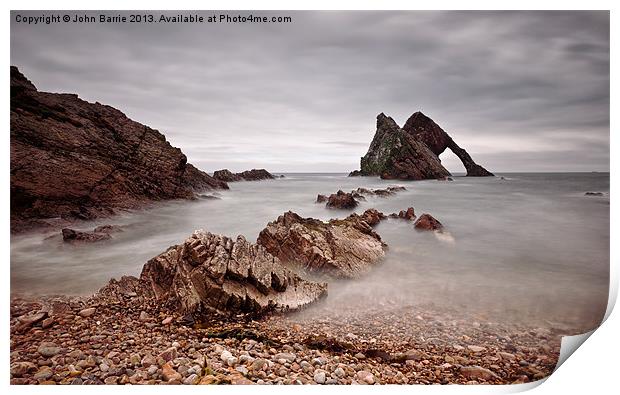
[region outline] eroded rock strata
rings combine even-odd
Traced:
[[[462,148],[436,123],[430,118],[418,111],[413,114],[406,122],[403,129],[430,148],[433,153],[438,156],[444,152],[448,148],[460,159],[464,166],[468,176],[493,176],[493,174],[474,162],[470,155]]]
[[[311,218],[303,218],[295,213],[288,211],[269,224],[259,234],[257,243],[265,247],[265,249],[285,263],[312,273],[323,275],[334,278],[354,278],[366,273],[385,256],[386,244],[382,242],[380,237],[361,216],[354,214],[344,219],[336,219],[325,222]]]
[[[327,291],[327,285],[302,279],[282,265],[279,259],[271,254],[263,246],[250,243],[241,235],[234,239],[199,230],[181,244],[171,247],[165,252],[144,264],[140,279],[150,285],[153,294],[158,300],[171,301],[185,313],[200,314],[212,312],[223,313],[227,312],[261,314],[272,310],[285,311],[298,309],[325,296]]]
[[[215,179],[191,165],[181,150],[172,146],[160,132],[130,119],[117,109],[103,104],[86,102],[76,95],[41,92],[15,67],[11,67],[10,175],[11,189],[11,230],[15,232],[38,226],[78,219],[91,219],[112,214],[117,210],[136,208],[150,202],[168,199],[194,198],[197,191],[227,187],[226,183]]]
[[[444,179],[451,175],[448,170],[444,168],[438,157],[447,147],[459,157],[466,169],[468,176],[492,176],[493,174],[474,162],[470,155],[463,149],[440,127],[432,120],[420,112],[416,112],[408,120],[403,128],[399,127],[393,119],[382,113],[377,116],[377,129],[368,151],[365,156],[360,159],[360,170],[351,171],[350,176],[379,176],[385,179],[419,180],[426,179]]]

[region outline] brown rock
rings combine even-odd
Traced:
[[[10,365],[10,374],[14,377],[21,377],[25,375],[33,372],[37,370],[37,365],[31,362],[25,361],[21,361],[19,362],[15,362]]]
[[[182,375],[175,370],[174,369],[169,362],[166,362],[162,367],[162,375],[163,379],[167,382],[175,381],[179,381],[182,379]]]
[[[60,353],[61,352],[61,348],[54,343],[52,342],[42,342],[37,349],[37,352],[44,357],[52,357]]]
[[[97,232],[99,233],[91,232],[82,232],[67,228],[63,228],[62,233],[63,241],[68,242],[94,242],[111,239],[111,235],[109,233]]]
[[[227,182],[246,181],[253,181],[275,179],[275,177],[265,169],[255,169],[244,171],[240,173],[233,173],[226,169],[222,169],[214,172],[213,176],[215,179]]]
[[[398,213],[398,217],[409,221],[414,220],[415,220],[416,216],[415,217],[415,212],[413,207],[410,207],[406,210],[402,210]]]
[[[331,194],[327,200],[326,207],[330,208],[345,209],[352,209],[357,207],[358,203],[352,195],[351,193],[346,193],[340,190],[335,194]]]
[[[443,225],[437,220],[429,214],[422,214],[414,224],[414,227],[419,230],[426,230],[430,231],[439,230],[443,229]]]
[[[358,215],[354,214],[342,220],[331,220],[327,223],[311,218],[303,218],[290,211],[282,215],[275,221],[271,222],[260,232],[257,243],[264,246],[266,250],[277,256],[282,262],[304,270],[337,278],[354,278],[367,272],[384,257],[387,246],[382,242],[380,236],[373,231],[370,225]]]
[[[369,209],[368,209],[359,217],[369,225],[373,227],[380,223],[380,221],[381,221],[387,218],[386,217],[383,213],[373,208]]]
[[[169,248],[166,252],[152,259],[144,265],[140,280],[148,285],[157,299],[173,301],[184,313],[248,313],[259,315],[272,310],[295,310],[315,301],[326,295],[326,285],[305,280],[284,267],[277,258],[270,254],[263,246],[249,243],[243,236],[238,236],[236,240],[200,230],[195,232],[184,243]]]
[[[482,379],[487,381],[499,378],[495,373],[485,368],[475,365],[471,366],[462,366],[460,369],[460,373],[465,377],[471,379]]]
[[[38,311],[40,312],[31,313],[20,316],[17,320],[18,322],[14,327],[14,331],[18,332],[22,332],[26,331],[36,324],[44,320],[49,314],[45,311]]]
[[[96,308],[92,307],[90,308],[86,308],[82,310],[77,314],[80,316],[86,318],[91,316],[96,312]]]
[[[317,195],[316,203],[322,203],[327,202],[328,199],[327,196],[320,194]]]
[[[218,170],[213,173],[213,177],[218,180],[229,182],[241,181],[242,180],[241,176],[238,175],[231,172],[227,169],[221,169],[223,170]]]
[[[177,358],[177,350],[175,347],[171,347],[161,352],[158,356],[158,358],[161,358],[166,362],[172,361],[173,359]]]
[[[112,214],[115,210],[142,207],[145,203],[167,199],[193,198],[196,191],[215,188],[227,188],[226,183],[216,180],[187,163],[187,158],[178,148],[172,147],[161,133],[126,117],[123,113],[109,106],[83,101],[77,95],[39,92],[31,82],[19,72],[16,67],[11,67],[11,119],[10,123],[11,157],[11,232],[22,231],[37,226],[57,224],[78,219],[91,219]]]
[[[49,317],[51,318],[47,318],[42,321],[42,329],[47,329],[53,326],[55,322],[53,318]]]
[[[107,225],[96,226],[98,227],[94,228],[93,232],[98,233],[112,233],[123,232],[123,230],[121,226],[117,225],[105,224]]]

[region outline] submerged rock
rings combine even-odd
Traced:
[[[275,179],[275,177],[265,169],[255,169],[244,171],[240,173],[233,173],[227,169],[223,169],[214,172],[213,176],[215,179],[227,182],[246,181],[255,181],[262,180]]]
[[[94,242],[111,239],[111,234],[104,232],[85,232],[73,230],[74,229],[64,228],[62,232],[63,241],[68,242]]]
[[[360,187],[348,193],[341,190],[334,194],[329,195],[329,197],[321,194],[317,195],[316,203],[321,203],[326,202],[326,208],[351,209],[357,207],[359,201],[366,201],[366,196],[373,196],[386,197],[394,195],[396,192],[406,190],[406,188],[402,186],[391,186],[384,189],[369,189]]]
[[[603,192],[587,192],[586,191],[585,196],[604,196]]]
[[[285,311],[298,309],[323,297],[327,292],[327,284],[304,280],[283,266],[279,259],[268,252],[263,246],[249,243],[243,236],[239,236],[234,240],[228,237],[197,230],[182,244],[170,247],[167,251],[147,262],[143,267],[140,279],[149,285],[154,296],[160,300],[171,301],[185,313],[248,313],[259,315],[272,310]]]
[[[396,213],[390,214],[390,217],[397,218],[401,218],[409,221],[414,220],[416,219],[415,211],[413,207],[410,207],[406,210],[401,210],[397,215]]]
[[[345,209],[352,209],[357,207],[358,203],[352,195],[352,193],[346,193],[340,190],[335,194],[331,194],[327,200],[326,207],[330,208]]]
[[[63,228],[61,232],[64,242],[95,242],[104,240],[108,240],[112,238],[111,234],[113,233],[124,232],[122,226],[118,225],[106,224],[94,228],[93,231],[79,231],[68,228]]]
[[[113,233],[122,232],[124,231],[122,227],[123,226],[117,225],[108,224],[104,225],[98,226],[92,231],[95,233]]]
[[[360,216],[362,220],[372,227],[373,227],[378,224],[387,217],[381,212],[373,208],[367,210]],[[351,215],[355,215],[357,214],[353,214]]]
[[[316,203],[323,203],[327,202],[328,198],[326,195],[318,194],[316,199]]]
[[[443,226],[439,221],[429,214],[422,214],[416,221],[414,224],[414,227],[419,230],[425,230],[429,231],[442,230]]]
[[[342,220],[332,220],[325,222],[311,218],[303,218],[293,212],[288,211],[269,224],[260,232],[257,242],[272,254],[278,257],[282,262],[307,271],[335,278],[354,278],[366,273],[385,256],[386,244],[382,242],[380,237],[361,216],[354,214]],[[368,218],[374,217],[369,213]]]

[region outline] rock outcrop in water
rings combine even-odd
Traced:
[[[330,195],[327,199],[326,208],[343,209],[352,209],[357,207],[358,203],[355,199],[351,193],[346,193],[340,189],[337,193]],[[317,198],[317,202],[318,200],[321,198]]]
[[[400,218],[408,221],[412,221],[416,219],[415,211],[413,207],[410,207],[406,210],[400,210],[399,213],[393,213],[388,216],[391,218]]]
[[[265,249],[285,263],[312,273],[323,275],[334,278],[354,278],[366,273],[384,257],[387,246],[364,218],[366,215],[370,220],[379,215],[374,212],[362,215],[353,214],[345,219],[326,222],[311,218],[303,218],[290,211],[280,216],[276,221],[271,222],[259,234],[257,243],[265,247]]]
[[[379,176],[385,179],[419,180],[426,179],[444,179],[451,175],[443,166],[438,157],[446,148],[450,148],[462,161],[467,171],[467,176],[492,176],[493,174],[474,162],[468,153],[454,142],[452,138],[432,120],[420,112],[416,112],[408,119],[403,128],[399,127],[393,119],[381,113],[377,118],[377,130],[366,155],[361,158],[361,169],[351,172],[349,176]]]
[[[305,280],[284,267],[278,258],[269,253],[263,246],[249,243],[243,236],[238,236],[236,240],[200,230],[195,232],[184,243],[171,247],[165,252],[144,264],[140,279],[150,285],[153,295],[159,300],[171,302],[179,307],[183,312],[197,315],[213,313],[248,313],[259,315],[274,310],[285,311],[298,309],[327,295],[327,285]]]
[[[217,188],[228,188],[226,183],[215,179],[191,165],[181,150],[170,145],[163,134],[128,118],[120,111],[112,107],[79,99],[77,95],[40,92],[16,67],[11,67],[10,175],[11,189],[11,228],[13,232],[64,220],[89,219],[112,214],[118,209],[138,208],[147,203],[166,199],[193,198],[198,191]]]
[[[360,187],[347,193],[341,190],[334,194],[328,195],[318,194],[315,203],[326,203],[326,207],[332,209],[354,209],[359,203],[359,201],[366,201],[366,196],[388,197],[393,195],[397,192],[406,190],[406,188],[402,186],[390,186],[384,189],[371,189]]]
[[[414,227],[419,230],[434,231],[443,229],[443,225],[439,221],[429,214],[422,214],[416,221],[414,224]]]
[[[275,177],[265,169],[257,169],[247,170],[240,173],[233,173],[227,169],[223,169],[214,172],[213,177],[218,180],[226,182],[247,181],[254,181],[275,179]]]
[[[78,231],[73,229],[67,228],[62,229],[61,233],[64,242],[74,243],[75,242],[84,242],[88,243],[112,239],[111,233],[123,232],[122,226],[114,225],[107,225],[102,225],[97,227],[92,231]]]

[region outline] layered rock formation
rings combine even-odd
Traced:
[[[200,230],[195,232],[182,244],[170,247],[167,251],[152,259],[144,265],[140,280],[148,284],[153,295],[163,302],[170,302],[179,307],[182,312],[197,315],[213,313],[248,313],[259,315],[274,310],[282,311],[295,310],[326,296],[327,285],[302,279],[282,265],[279,259],[268,252],[263,246],[249,243],[244,237],[238,236],[236,240]]]
[[[442,179],[451,175],[444,167],[438,157],[446,148],[450,148],[462,161],[467,171],[467,176],[493,176],[490,172],[474,162],[467,152],[455,143],[451,137],[433,121],[420,112],[416,112],[408,120],[403,128],[399,127],[394,120],[382,113],[377,116],[377,130],[366,155],[361,158],[361,169],[351,172],[349,176],[379,176],[385,179],[419,180],[424,179]]]
[[[10,160],[11,200],[11,230],[15,232],[59,220],[89,219],[114,213],[118,209],[136,208],[146,203],[165,199],[194,198],[195,192],[215,188],[227,188],[226,183],[215,179],[191,165],[181,150],[170,145],[163,134],[128,118],[120,111],[109,106],[80,100],[77,95],[40,92],[16,67],[11,67],[11,156]]]
[[[257,169],[247,170],[240,173],[233,173],[227,169],[223,169],[214,172],[213,177],[218,180],[226,182],[247,181],[255,181],[262,180],[275,179],[275,177],[265,169]]]
[[[366,220],[372,221],[379,215],[374,212],[362,215],[353,214],[345,219],[326,222],[311,218],[303,218],[290,211],[280,216],[276,221],[271,222],[259,234],[257,243],[265,247],[265,249],[285,263],[308,272],[335,278],[354,278],[366,273],[384,257],[387,246]]]
[[[474,162],[470,155],[462,148],[437,124],[431,119],[422,113],[423,112],[416,112],[408,119],[403,127],[404,130],[426,145],[437,157],[441,154],[448,148],[461,160],[467,172],[467,176],[493,176],[493,174]]]

